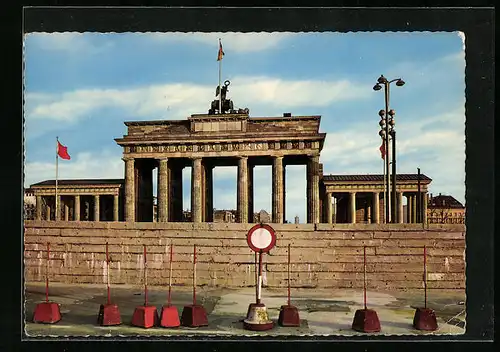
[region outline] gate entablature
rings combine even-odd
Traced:
[[[214,157],[229,157],[239,155],[254,156],[279,155],[283,156],[304,155],[320,155],[327,133],[319,133],[320,116],[269,117],[259,118],[251,118],[246,114],[194,114],[186,120],[170,121],[148,121],[124,122],[128,129],[128,134],[114,140],[123,148],[124,157],[141,158],[148,158],[169,157],[173,158]]]

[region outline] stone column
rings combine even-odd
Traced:
[[[332,211],[332,195],[330,192],[326,192],[326,200],[325,198],[326,204],[326,222],[330,224],[334,223],[333,222]]]
[[[349,220],[352,224],[356,223],[356,192],[350,192],[349,195]]]
[[[46,208],[46,220],[49,221],[51,220],[51,209],[49,205],[47,203]]]
[[[373,192],[372,195],[372,223],[379,224],[380,222],[380,215],[379,192]]]
[[[249,224],[254,222],[254,192],[253,187],[254,171],[255,165],[249,163],[248,168],[248,219]]]
[[[397,217],[397,222],[399,223],[403,223],[403,192],[397,192],[397,204],[398,208]]]
[[[158,161],[158,170],[157,177],[158,175],[157,184],[158,193],[157,204],[158,222],[168,222],[168,209],[169,211],[168,202],[168,158],[163,158]]]
[[[76,221],[80,221],[80,195],[75,195],[74,198],[74,220]]]
[[[69,207],[67,203],[65,201],[64,206],[64,219],[65,221],[69,221]]]
[[[428,201],[427,192],[423,192],[422,195],[423,208],[422,221],[425,224],[427,224],[427,209]]]
[[[314,155],[309,158],[308,177],[307,181],[308,185],[308,190],[310,190],[309,203],[309,223],[319,223],[320,219],[319,198],[319,155]]]
[[[119,195],[114,195],[113,212],[113,221],[117,222],[118,220],[119,222]]]
[[[411,218],[412,216],[412,223],[416,223],[416,218],[417,210],[416,203],[417,195],[413,194],[411,197],[412,209]]]
[[[57,199],[55,201],[55,209],[54,207],[55,213],[55,221],[59,221],[60,220],[61,210],[61,196],[59,195],[56,196]]]
[[[42,216],[42,196],[37,195],[36,198],[36,214],[35,219],[37,220],[41,220]]]
[[[135,162],[133,158],[122,158],[125,162],[125,221],[130,222],[136,222],[135,209]]]
[[[202,208],[201,199],[202,201],[201,192],[201,170],[202,164],[201,166],[202,159],[199,157],[193,158],[192,163],[192,177],[191,184],[192,182],[191,197],[191,206],[192,222],[197,223],[202,222]]]
[[[98,195],[94,195],[94,221],[100,221],[100,196]]]
[[[247,223],[249,218],[248,209],[248,156],[243,156],[239,158],[238,162],[237,195],[237,209],[238,217],[237,222],[242,223]]]
[[[283,156],[273,156],[272,175],[272,223],[283,223],[284,218],[283,213]]]

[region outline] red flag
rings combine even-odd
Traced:
[[[58,140],[57,144],[58,143],[57,153],[61,158],[66,160],[70,160],[70,156],[67,151],[67,147],[62,145]]]
[[[386,155],[385,146],[384,140],[383,142],[382,140],[382,144],[379,149],[381,153],[381,158],[384,159],[385,159],[385,153]]]
[[[222,45],[220,39],[219,41],[219,48],[217,60],[218,61],[222,60],[222,59],[225,54],[222,48]]]

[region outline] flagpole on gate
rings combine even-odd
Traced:
[[[221,92],[222,94],[221,79],[221,75],[222,57],[220,56],[221,46],[221,40],[219,37],[219,52],[218,56],[219,66],[219,114],[222,113],[222,97]]]
[[[58,211],[59,204],[58,203],[58,157],[59,147],[58,136],[56,136],[56,169],[55,188],[55,211],[54,209],[55,214],[55,218],[54,218],[56,221],[59,220],[58,217],[59,212]]]

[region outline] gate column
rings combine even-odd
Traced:
[[[192,181],[191,179],[192,185],[191,198],[192,218],[192,222],[197,223],[202,222],[202,208],[201,199],[202,201],[201,192],[201,167],[202,167],[201,163],[202,161],[201,157],[193,158],[192,171]]]
[[[283,193],[283,156],[277,156],[273,158],[272,175],[272,223],[283,223],[283,202],[284,198]]]
[[[249,218],[248,209],[248,156],[241,156],[238,161],[238,170],[237,193],[237,209],[238,217],[237,221],[240,223],[247,223]]]
[[[319,191],[319,155],[314,155],[309,158],[307,170],[307,178],[308,200],[308,223],[320,223]]]
[[[123,158],[125,165],[125,221],[130,222],[135,222],[135,160],[132,158]]]
[[[163,158],[159,160],[158,171],[158,185],[157,183],[158,191],[158,199],[157,204],[158,218],[158,222],[168,222],[168,209],[169,211],[168,202],[168,189],[169,191],[168,182],[168,158]]]

